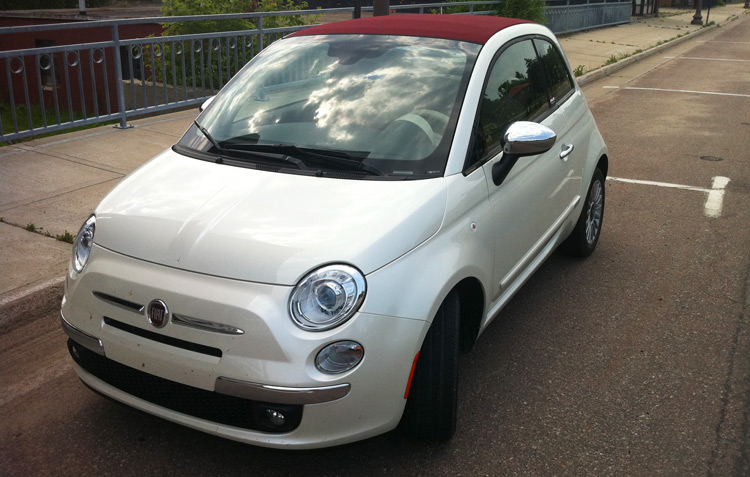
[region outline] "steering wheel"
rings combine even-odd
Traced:
[[[429,139],[433,146],[436,147],[442,138],[442,134],[435,133],[435,129],[442,133],[446,128],[449,120],[448,116],[438,111],[427,109],[419,109],[398,118],[394,121],[404,121],[409,122],[423,131]]]

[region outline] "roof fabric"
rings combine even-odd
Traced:
[[[324,24],[302,30],[290,36],[300,36],[339,34],[363,34],[413,36],[449,39],[483,44],[499,31],[513,25],[532,22],[517,19],[489,16],[446,14],[399,14],[350,20]]]

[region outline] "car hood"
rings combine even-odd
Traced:
[[[324,264],[347,263],[359,268],[366,275],[409,251],[437,232],[442,222],[447,199],[443,178],[409,181],[346,180],[277,173],[217,164],[185,157],[169,149],[132,173],[107,195],[96,209],[97,225],[95,243],[122,254],[171,267],[228,278],[273,284],[294,285],[308,272]]]

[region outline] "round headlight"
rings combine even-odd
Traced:
[[[307,276],[297,285],[292,293],[290,301],[290,313],[295,323],[301,328],[312,331],[322,331],[338,326],[355,314],[364,299],[366,286],[364,276],[355,268],[345,265],[334,265],[325,267],[313,272]]]
[[[95,225],[96,221],[95,216],[92,215],[82,226],[75,240],[73,247],[73,265],[76,272],[80,273],[85,266],[89,258],[91,249],[94,243]]]

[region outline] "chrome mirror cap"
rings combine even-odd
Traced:
[[[556,142],[556,133],[547,127],[537,123],[524,121],[519,121],[510,125],[504,136],[504,153],[516,156],[526,156],[537,155],[549,151]]]

